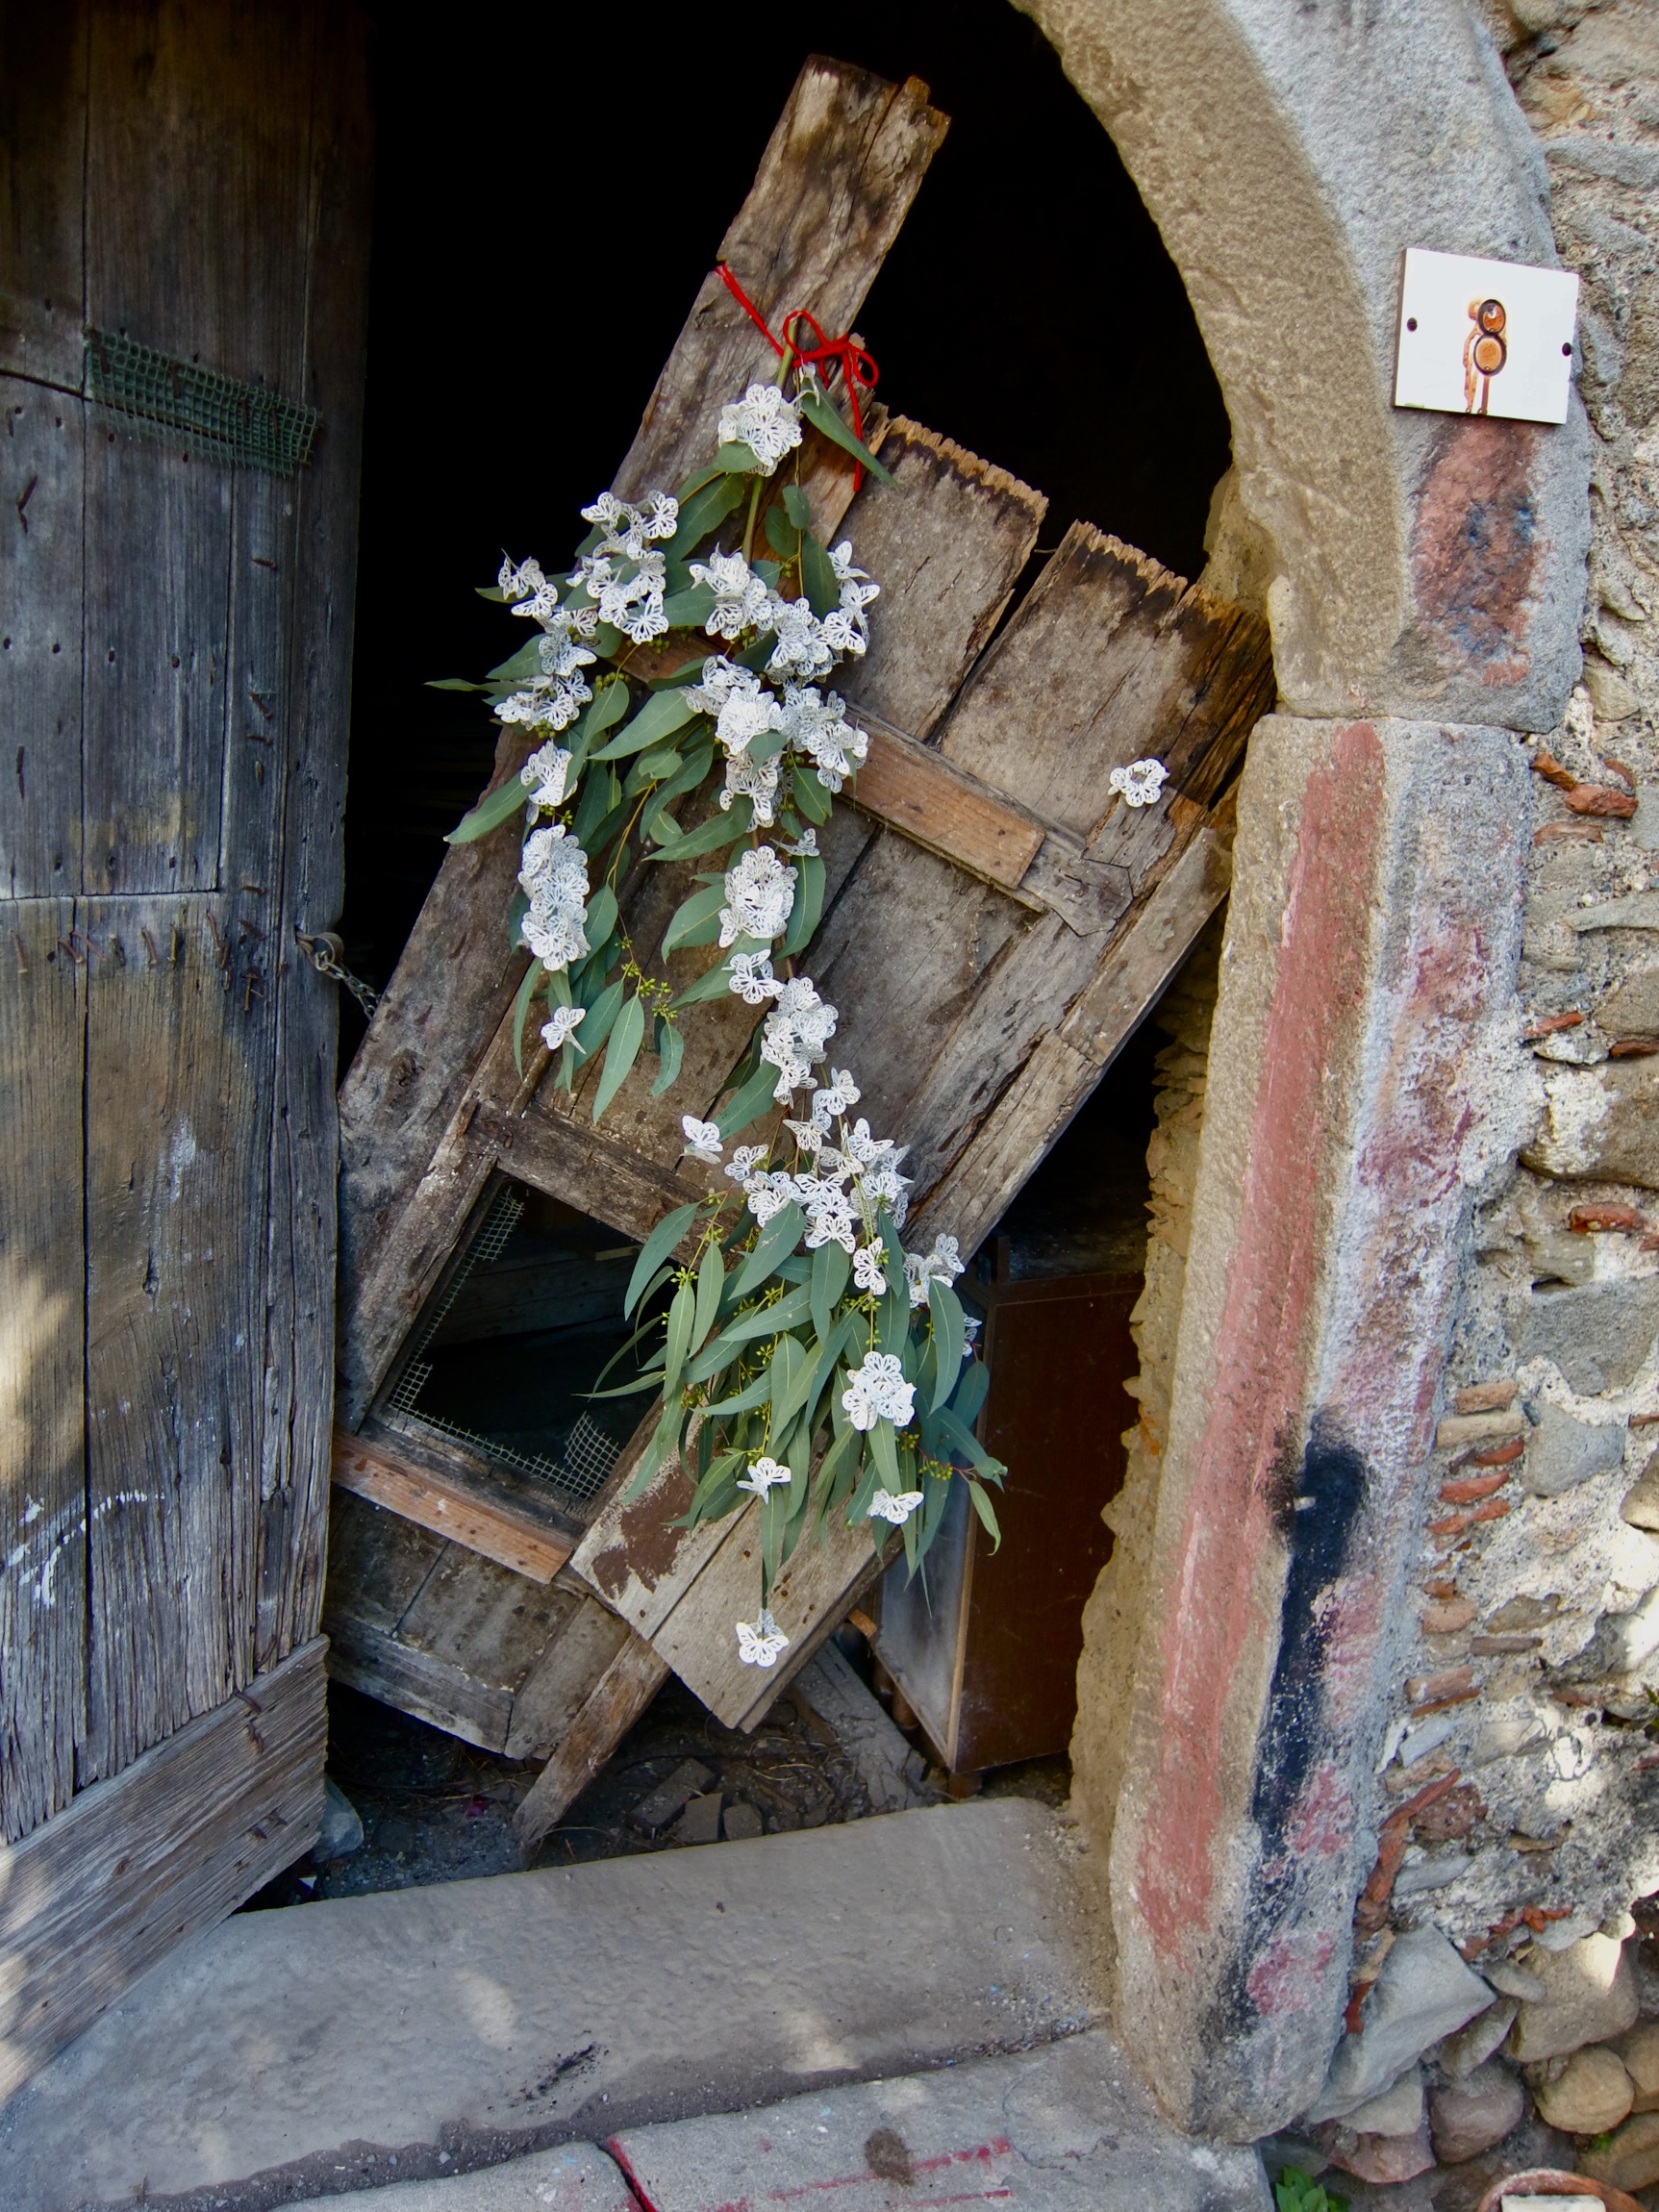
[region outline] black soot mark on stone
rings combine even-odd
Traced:
[[[1318,1600],[1343,1571],[1353,1529],[1367,1489],[1364,1454],[1339,1435],[1328,1416],[1320,1413],[1313,1421],[1295,1493],[1282,1500],[1278,1521],[1291,1551],[1282,1601],[1280,1642],[1262,1736],[1251,1807],[1268,1862],[1279,1855],[1287,1824],[1317,1753],[1323,1698],[1323,1676],[1328,1631],[1317,1617]]]

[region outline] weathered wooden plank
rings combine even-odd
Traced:
[[[947,118],[929,107],[926,87],[913,77],[897,88],[852,66],[815,56],[806,63],[764,154],[753,187],[721,241],[718,254],[772,326],[791,309],[808,307],[827,333],[849,330],[947,128]],[[705,281],[645,411],[640,433],[616,475],[616,490],[626,498],[661,486],[670,489],[706,457],[711,411],[776,364],[775,354],[713,270]]]
[[[948,764],[936,752],[869,717],[869,753],[847,795],[864,812],[977,876],[1009,892],[1017,892],[1044,842],[1044,827]]]
[[[655,1431],[657,1401],[617,1463],[609,1495],[571,1559],[570,1567],[636,1634],[652,1640],[733,1529],[729,1521],[707,1523],[689,1529],[673,1526],[691,1504],[693,1487],[676,1459],[666,1462],[644,1491],[625,1506],[620,1501]]]
[[[1005,1211],[1011,1197],[1059,1139],[1104,1071],[1159,997],[1230,885],[1231,807],[1224,804],[1179,856],[1106,957],[1060,1029],[1042,1041],[1021,1073],[977,1131],[974,1142],[917,1210],[917,1236],[945,1228],[962,1239],[964,1250],[975,1249]]]
[[[396,1640],[407,1650],[425,1654],[440,1664],[462,1667],[480,1684],[501,1692],[508,1699],[508,1722],[518,1692],[549,1646],[558,1643],[569,1620],[591,1597],[563,1584],[537,1586],[462,1546],[451,1544],[397,1625]]]
[[[12,897],[58,897],[81,890],[84,406],[80,401],[18,378],[0,378],[6,436],[0,446],[0,511],[7,520],[7,582],[0,620],[0,729],[6,732],[0,789],[0,892]]]
[[[760,1509],[758,1503],[746,1507],[722,1528],[723,1539],[651,1641],[653,1648],[725,1725],[750,1729],[883,1570],[884,1558],[871,1542],[871,1523],[849,1527],[832,1519],[818,1540],[803,1542],[772,1586],[770,1609],[779,1629],[791,1638],[790,1646],[770,1671],[742,1663],[735,1628],[737,1621],[753,1618],[760,1589]]]
[[[475,1550],[537,1583],[548,1583],[570,1555],[571,1538],[527,1515],[492,1481],[489,1463],[478,1461],[478,1482],[465,1487],[453,1473],[441,1473],[416,1461],[384,1435],[356,1435],[339,1429],[334,1439],[333,1483],[446,1539]]]
[[[925,741],[990,640],[1033,552],[1047,507],[1047,496],[933,430],[896,416],[879,450],[894,487],[867,479],[847,517],[859,565],[880,583],[882,591],[867,652],[856,667],[843,670],[844,688],[863,714],[876,715],[917,740]]]
[[[551,1635],[515,1694],[505,1751],[508,1757],[522,1758],[552,1755],[569,1733],[594,1687],[629,1645],[638,1641],[627,1626],[571,1577],[573,1606],[555,1635]]]
[[[328,1672],[333,1679],[498,1755],[504,1751],[512,1712],[512,1696],[498,1685],[480,1681],[455,1662],[405,1645],[396,1633],[328,1605],[323,1616],[328,1640]]]
[[[84,1730],[87,1522],[81,1415],[85,1350],[85,1289],[81,1239],[81,1099],[85,1020],[84,968],[67,950],[73,931],[72,902],[62,899],[0,903],[0,1090],[7,1142],[0,1148],[0,1339],[5,1408],[0,1423],[0,1495],[5,1529],[0,1542],[0,1836],[13,1840],[60,1811],[74,1794],[76,1743]]]
[[[89,1525],[88,1716],[82,1777],[111,1774],[190,1718],[213,1709],[253,1674],[253,1615],[264,1380],[248,1347],[264,1345],[266,1179],[274,1042],[272,1003],[252,991],[237,899],[86,900],[81,910],[87,978],[86,1131],[88,1495]]]
[[[631,1635],[596,1680],[570,1722],[559,1745],[514,1817],[514,1833],[522,1850],[528,1852],[554,1826],[666,1681],[670,1671],[645,1640]]]
[[[319,1618],[329,1507],[338,1209],[338,992],[292,952],[295,929],[312,933],[338,917],[343,888],[342,834],[366,338],[367,271],[373,183],[368,20],[359,10],[315,6],[306,226],[310,254],[302,396],[323,416],[309,465],[289,487],[296,514],[290,554],[294,568],[287,670],[289,767],[283,799],[281,905],[267,922],[265,970],[279,982],[276,1098],[271,1133],[271,1215],[266,1373],[282,1380],[268,1393],[260,1482],[258,1658],[311,1637]]]
[[[0,1853],[0,1966],[9,1994],[7,2031],[0,2048],[0,2099],[8,2097],[59,2049],[87,2027],[135,1978],[181,1939],[215,1923],[314,1842],[320,1819],[325,1735],[323,1644],[317,1639],[110,1778],[83,1791],[69,1807]]]
[[[84,280],[83,214],[87,125],[88,11],[83,7],[41,8],[13,0],[0,12],[0,369],[72,392],[81,389]]]
[[[341,1596],[340,1612],[369,1627],[392,1633],[449,1547],[445,1540],[398,1514],[382,1509],[354,1493],[340,1493],[332,1499],[329,1555],[329,1599]]]

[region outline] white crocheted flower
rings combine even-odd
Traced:
[[[779,725],[785,732],[792,750],[814,761],[819,783],[832,792],[840,792],[842,782],[867,756],[869,742],[867,735],[846,721],[844,701],[833,691],[822,695],[815,686],[789,685],[786,689]]]
[[[721,811],[729,811],[737,799],[746,797],[751,805],[753,825],[762,828],[772,827],[781,774],[781,763],[776,755],[758,761],[743,750],[727,755],[723,787],[717,797]]]
[[[790,1468],[769,1457],[762,1456],[751,1463],[748,1475],[736,1483],[736,1488],[763,1497],[769,1488],[789,1483],[792,1478]]]
[[[752,1006],[759,1006],[777,996],[781,987],[774,979],[771,959],[765,953],[736,953],[731,957],[729,990]]]
[[[636,563],[624,563],[624,572],[600,574],[600,567],[609,564],[595,564],[592,580],[598,582],[597,602],[599,620],[612,624],[636,643],[643,643],[666,633],[668,625],[664,610],[666,580],[666,558],[660,553],[647,553]]]
[[[912,1418],[915,1386],[904,1380],[898,1356],[870,1352],[858,1369],[849,1370],[842,1402],[853,1426],[865,1432],[874,1427],[877,1419],[889,1419],[896,1429],[905,1427]]]
[[[785,453],[801,444],[802,429],[798,413],[777,385],[750,383],[742,401],[725,404],[719,414],[718,436],[721,444],[739,442],[747,444],[760,462],[763,473],[769,475]]]
[[[650,507],[644,511],[606,491],[592,504],[580,510],[585,519],[602,526],[607,534],[596,550],[602,555],[618,555],[627,560],[640,561],[646,555],[652,542],[674,537],[677,528],[678,501],[660,491],[652,494]]]
[[[569,1038],[586,1017],[585,1008],[558,1006],[552,1009],[549,1020],[543,1025],[540,1032],[543,1043],[550,1051],[559,1049]]]
[[[725,1167],[724,1171],[728,1178],[742,1184],[767,1156],[767,1147],[763,1145],[742,1145],[735,1148],[731,1160]]]
[[[771,1668],[791,1641],[778,1627],[769,1609],[763,1606],[754,1623],[740,1621],[735,1624],[742,1664]]]
[[[930,1283],[937,1281],[949,1287],[964,1270],[957,1238],[941,1234],[936,1239],[932,1252],[925,1255],[906,1253],[905,1268],[912,1306],[919,1308],[928,1304]]]
[[[725,949],[743,937],[770,941],[785,931],[793,905],[796,869],[784,865],[770,846],[765,844],[743,851],[724,878],[726,904],[720,909],[720,946]]]
[[[531,755],[520,771],[520,782],[531,791],[530,805],[540,810],[553,811],[563,802],[572,753],[549,741]]]
[[[1141,808],[1156,803],[1168,776],[1168,771],[1161,762],[1149,758],[1113,768],[1109,780],[1111,788],[1121,795],[1130,808]]]
[[[868,1519],[881,1519],[896,1526],[901,1526],[923,1501],[923,1494],[919,1491],[894,1494],[881,1487],[876,1493],[867,1510]]]
[[[722,1144],[717,1122],[701,1120],[691,1115],[682,1116],[682,1129],[687,1141],[684,1149],[689,1156],[714,1164],[719,1164],[722,1158]]]
[[[495,715],[503,723],[549,727],[558,732],[568,726],[593,694],[590,686],[580,678],[542,678],[532,679],[529,686],[509,695],[494,708]]]
[[[853,1272],[856,1285],[865,1294],[879,1296],[885,1294],[888,1284],[883,1266],[885,1255],[884,1247],[877,1244],[861,1245],[854,1255]]]
[[[733,640],[759,624],[765,616],[769,594],[765,581],[753,572],[742,552],[713,553],[705,562],[691,562],[689,572],[694,583],[707,584],[716,594],[714,607],[704,623],[706,635]]]

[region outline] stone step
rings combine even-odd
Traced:
[[[1095,2018],[1081,1945],[1073,1936],[1063,1835],[1048,1808],[1011,1797],[913,1811],[821,1829],[241,1915],[175,1951],[22,2092],[0,2118],[0,2167],[13,2201],[32,2212],[77,2212],[164,2199],[239,2212],[444,2172],[693,2115],[755,2106],[796,2092],[936,2067],[954,2058],[1044,2043]]]

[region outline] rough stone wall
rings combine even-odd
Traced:
[[[1184,1284],[1224,915],[1219,913],[1201,936],[1156,1010],[1154,1019],[1172,1041],[1156,1056],[1155,1125],[1146,1155],[1150,1183],[1144,1288],[1131,1317],[1131,1330],[1141,1356],[1141,1374],[1127,1386],[1141,1406],[1137,1426],[1125,1433],[1126,1470],[1122,1490],[1103,1514],[1115,1539],[1113,1552],[1084,1613],[1085,1671],[1096,1679],[1130,1679],[1146,1606],[1155,1601],[1149,1584],[1159,1467],[1166,1441]],[[1120,1701],[1082,1698],[1072,1744],[1075,1800],[1096,1850],[1108,1852],[1125,1749]]]
[[[1640,1943],[1629,1908],[1659,1890],[1659,5],[1644,0],[1491,0],[1485,12],[1523,107],[1546,148],[1560,253],[1581,275],[1582,392],[1594,431],[1593,541],[1584,679],[1559,730],[1526,744],[1537,799],[1513,1045],[1492,1079],[1511,1092],[1522,1140],[1514,1169],[1485,1212],[1445,1395],[1413,1600],[1419,1616],[1378,1775],[1376,1864],[1355,1915],[1354,1999],[1326,2091],[1311,2109],[1325,2153],[1363,2177],[1388,2183],[1489,2150],[1521,2117],[1524,2092],[1549,2125],[1596,2142],[1556,2147],[1567,2162],[1632,2189],[1659,2179],[1659,2030],[1638,2026]]]

